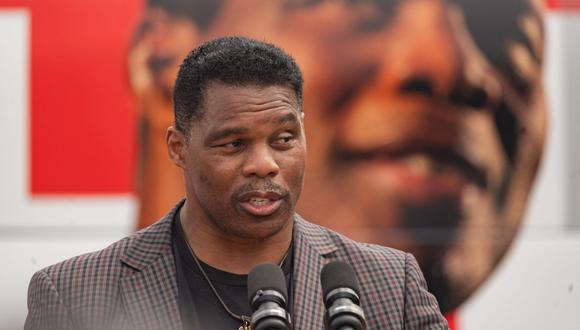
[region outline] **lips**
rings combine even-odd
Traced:
[[[342,148],[335,149],[334,155],[337,161],[343,164],[365,162],[371,163],[386,162],[396,163],[405,167],[411,172],[420,173],[425,177],[435,177],[451,173],[454,173],[459,176],[464,180],[473,184],[483,190],[487,188],[488,183],[485,171],[476,165],[460,153],[450,148],[444,148],[440,146],[431,146],[427,143],[415,142],[408,142],[406,143],[390,144],[386,146],[371,148],[364,150],[349,150]]]
[[[252,191],[241,194],[238,198],[239,205],[243,210],[251,215],[258,217],[265,217],[273,214],[280,209],[283,197],[280,193],[272,191]]]

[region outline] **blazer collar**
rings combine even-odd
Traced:
[[[121,258],[121,262],[133,270],[126,269],[120,283],[121,295],[128,318],[135,329],[182,329],[177,300],[178,294],[176,276],[176,270],[172,248],[172,225],[175,214],[185,201],[181,201],[164,217],[153,225],[134,234],[134,238],[129,238],[130,242],[126,252]]]
[[[293,276],[294,294],[292,311],[292,315],[295,329],[324,329],[324,317],[325,309],[322,294],[322,290],[320,282],[320,274],[323,266],[332,260],[333,254],[338,248],[329,235],[328,231],[317,225],[311,224],[296,214],[294,225],[294,263]]]
[[[134,234],[135,238],[128,248],[124,255],[121,256],[121,261],[128,266],[137,270],[142,270],[148,267],[159,258],[167,254],[172,254],[172,226],[175,214],[186,201],[182,200],[166,215],[153,225]],[[328,232],[321,227],[305,220],[299,215],[295,213],[294,220],[294,227],[293,238],[296,246],[300,246],[300,250],[305,249],[310,253],[308,257],[318,258],[323,257],[339,249],[329,236]]]
[[[128,266],[138,270],[142,270],[146,268],[162,256],[172,252],[172,225],[175,214],[181,207],[186,200],[182,200],[166,215],[156,223],[134,234],[134,236],[125,254],[121,256],[121,261]]]

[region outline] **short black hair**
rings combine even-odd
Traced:
[[[190,52],[181,65],[177,77],[173,93],[175,124],[176,128],[183,133],[188,134],[190,123],[194,120],[200,119],[203,113],[203,98],[205,89],[213,82],[217,82],[232,86],[284,86],[293,90],[300,109],[302,109],[303,79],[300,69],[292,57],[276,46],[272,44],[244,37],[234,36],[229,36],[208,41]]]

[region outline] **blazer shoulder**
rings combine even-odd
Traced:
[[[375,325],[371,328],[399,328],[424,329],[447,329],[447,324],[440,311],[435,297],[429,293],[424,278],[415,258],[412,254],[389,247],[366,243],[357,242],[340,234],[327,229],[327,234],[338,248],[335,254],[336,259],[348,262],[354,268],[361,287],[361,303],[365,311],[369,312],[368,321]]]
[[[103,273],[106,273],[110,275],[119,273],[121,269],[121,260],[130,250],[134,249],[141,250],[141,247],[155,251],[156,243],[161,241],[167,245],[170,238],[170,223],[167,219],[163,219],[148,227],[123,238],[100,250],[79,255],[49,266],[40,270],[52,279],[57,286],[62,281],[71,279],[72,274],[80,274],[85,278]]]
[[[96,251],[87,253],[73,257],[41,269],[36,273],[44,273],[54,284],[57,290],[62,290],[66,283],[71,281],[76,277],[81,276],[84,280],[93,275],[105,272],[111,274],[120,271],[120,258],[131,244],[133,235],[123,238],[103,249]]]
[[[408,261],[409,255],[408,253],[390,247],[356,241],[341,234],[326,228],[329,236],[339,248],[339,253],[351,258],[354,264],[358,261],[368,263],[387,264],[394,268],[404,270],[406,262]]]
[[[77,256],[44,268],[36,272],[31,279],[28,290],[28,315],[26,320],[25,329],[55,328],[70,329],[77,328],[74,324],[85,317],[89,310],[101,308],[103,310],[115,305],[115,298],[118,292],[117,283],[121,273],[120,256],[132,240],[128,237],[120,240],[101,250]],[[90,308],[86,308],[86,301],[94,301]]]
[[[70,320],[70,324],[84,324],[95,318],[104,320],[111,319],[104,316],[119,315],[118,306],[120,302],[122,282],[124,278],[129,277],[139,270],[139,261],[143,262],[144,268],[161,256],[171,253],[171,228],[172,218],[168,216],[149,227],[119,240],[100,250],[73,257],[42,269],[35,273],[30,282],[28,298],[29,312],[27,324],[32,325],[45,321],[44,315],[53,314],[63,316],[58,320],[65,319]]]

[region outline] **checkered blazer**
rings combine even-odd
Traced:
[[[174,215],[180,204],[157,223],[117,242],[102,250],[76,257],[46,268],[35,273],[30,282],[28,296],[28,314],[24,329],[182,329],[177,298],[176,268],[172,251],[172,223]],[[447,329],[447,324],[440,312],[436,300],[427,290],[425,281],[413,256],[393,249],[374,245],[357,243],[337,233],[308,222],[296,214],[294,232],[294,298],[292,313],[294,328],[299,330],[324,329],[323,316],[325,311],[319,276],[322,267],[331,261],[342,260],[352,265],[356,272],[361,286],[361,305],[365,312],[368,329]]]

